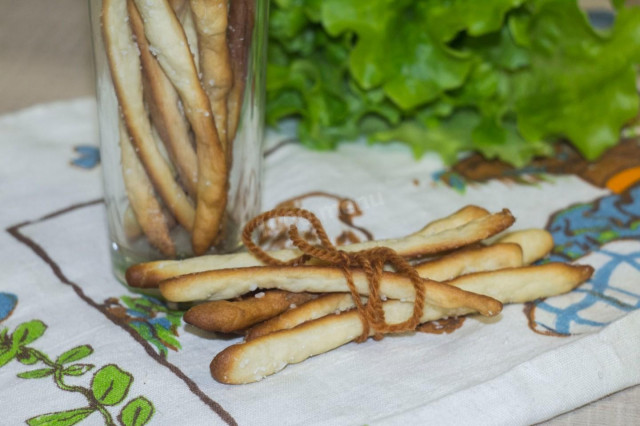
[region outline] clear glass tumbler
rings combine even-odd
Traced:
[[[242,226],[259,211],[264,112],[268,0],[90,0],[104,186],[113,267],[117,277],[122,279],[127,266],[149,260],[181,258],[208,253],[229,252],[239,248]]]

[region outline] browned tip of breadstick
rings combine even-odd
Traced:
[[[210,364],[210,371],[213,378],[220,383],[229,384],[242,384],[233,380],[233,378],[226,373],[233,370],[237,361],[239,361],[242,350],[242,348],[239,343],[226,348],[214,357]]]
[[[157,262],[149,262],[147,263],[137,264],[128,268],[125,273],[125,278],[128,285],[132,287],[141,288],[157,288],[157,282],[154,276],[157,269],[154,269],[152,264]]]
[[[278,315],[287,310],[293,305],[302,304],[316,296],[306,293],[293,293],[276,290],[271,290],[255,294],[238,301],[214,301],[194,306],[185,313],[184,318],[185,322],[207,331],[228,333],[243,330],[253,325]]]

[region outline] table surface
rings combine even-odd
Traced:
[[[0,115],[35,104],[94,95],[91,41],[88,14],[88,2],[79,0],[30,0],[26,1],[0,0],[0,107]],[[581,425],[640,424],[640,386],[636,386],[617,393],[555,418],[545,423],[551,425]],[[580,2],[590,7],[601,7],[607,3],[600,0],[588,0]]]

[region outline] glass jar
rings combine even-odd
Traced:
[[[201,254],[231,252],[239,247],[242,228],[247,221],[259,213],[262,151],[264,124],[266,35],[268,0],[90,0],[96,75],[102,168],[112,262],[117,277],[122,280],[125,269],[132,264],[159,259],[183,258]]]

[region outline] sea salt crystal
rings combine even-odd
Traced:
[[[381,300],[383,301],[387,301],[388,299],[386,295],[381,295]]]
[[[298,308],[297,307],[297,305],[292,303],[293,304],[290,304],[289,308],[292,309]]]
[[[260,292],[256,294],[255,293],[255,298],[262,298],[266,295],[265,294],[264,292]]]
[[[338,309],[337,308],[334,312],[335,315],[340,315],[341,311]]]

